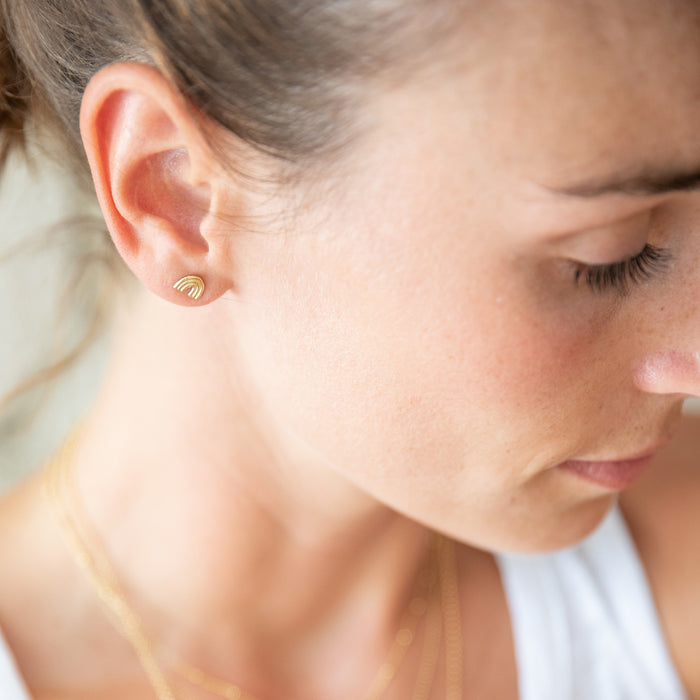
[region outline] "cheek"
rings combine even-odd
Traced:
[[[448,226],[432,227],[397,224],[390,230],[311,238],[267,239],[268,250],[255,249],[255,260],[269,261],[254,274],[239,278],[242,316],[237,318],[236,337],[243,345],[249,369],[273,419],[333,468],[368,493],[397,510],[474,543],[496,548],[561,547],[586,533],[606,509],[601,502],[580,517],[571,515],[580,505],[580,497],[563,494],[543,474],[587,445],[600,423],[599,393],[605,381],[596,368],[610,365],[596,362],[604,345],[589,314],[572,312],[523,283],[492,249],[467,242]],[[551,532],[562,539],[552,543]],[[518,533],[528,533],[524,543]]]
[[[500,304],[494,315],[498,322],[482,326],[486,339],[478,345],[466,348],[461,358],[463,365],[474,359],[480,370],[465,389],[472,405],[478,407],[483,439],[474,458],[488,460],[502,471],[504,479],[514,486],[520,485],[541,471],[597,446],[596,442],[610,417],[600,409],[616,393],[615,403],[621,398],[619,375],[613,376],[615,345],[609,337],[606,324],[600,324],[590,315],[569,313],[566,308],[555,309],[538,303],[535,295],[522,291]]]
[[[434,230],[425,236],[407,232],[400,241],[390,236],[345,236],[310,246],[308,240],[286,241],[283,251],[269,252],[264,259],[284,259],[284,267],[248,286],[249,336],[248,345],[258,383],[274,405],[272,411],[342,470],[374,483],[409,476],[419,479],[463,479],[471,457],[485,468],[471,468],[469,480],[494,480],[494,473],[487,468],[495,462],[499,467],[502,451],[531,444],[535,427],[550,425],[559,407],[562,387],[569,384],[584,351],[576,335],[559,322],[546,325],[535,310],[522,304],[523,293],[506,272],[486,263],[486,252],[456,244],[457,236],[441,239]]]
[[[494,308],[483,295],[456,302],[441,283],[421,291],[376,295],[377,287],[356,286],[352,304],[347,301],[347,279],[337,288],[336,283],[308,289],[308,296],[294,294],[302,309],[316,299],[313,314],[299,312],[295,302],[261,326],[256,376],[274,405],[271,410],[282,423],[352,483],[396,510],[465,541],[490,549],[533,550],[562,547],[589,533],[610,506],[607,500],[583,503],[555,489],[528,470],[534,464],[540,470],[562,460],[578,441],[591,412],[576,385],[582,352],[572,333],[546,330],[504,297]]]

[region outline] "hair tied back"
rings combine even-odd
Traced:
[[[0,163],[0,168],[4,165],[10,151],[17,147],[23,147],[25,142],[25,126],[28,120],[30,109],[31,93],[29,77],[20,62],[9,38],[4,9],[0,5]]]

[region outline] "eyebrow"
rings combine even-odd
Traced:
[[[687,172],[672,171],[662,172],[643,171],[632,175],[626,174],[616,175],[604,180],[593,180],[561,188],[551,188],[555,193],[573,197],[586,198],[592,198],[613,195],[619,195],[641,197],[647,197],[678,192],[687,192],[700,190],[700,168],[693,171]]]

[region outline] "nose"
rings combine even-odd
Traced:
[[[683,231],[672,241],[673,252],[670,265],[658,280],[658,284],[647,288],[641,308],[636,308],[637,318],[628,339],[636,349],[633,364],[633,374],[636,385],[645,392],[672,396],[676,398],[700,397],[700,235],[700,196],[693,195],[691,199],[678,202],[664,214],[660,214],[654,225],[660,230]]]
[[[674,395],[689,397],[700,397],[700,350],[683,352],[676,349],[655,352],[643,360],[635,373],[636,383],[640,389],[650,393]]]

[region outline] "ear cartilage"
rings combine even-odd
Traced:
[[[174,284],[174,289],[188,294],[189,297],[196,300],[202,296],[205,287],[204,282],[200,277],[193,275],[189,275],[181,279]]]

